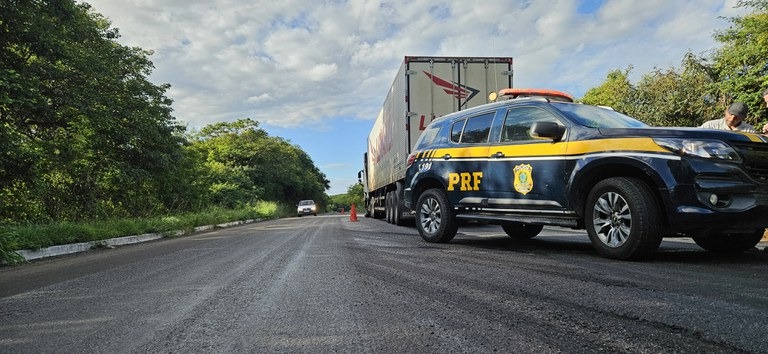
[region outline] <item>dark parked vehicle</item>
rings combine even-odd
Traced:
[[[545,91],[540,98],[535,94],[480,106],[436,119],[426,128],[408,159],[404,196],[405,205],[414,210],[419,233],[427,242],[449,242],[457,232],[457,219],[480,220],[500,224],[511,238],[532,238],[546,225],[586,229],[594,248],[603,256],[620,259],[640,258],[658,247],[663,237],[690,236],[704,249],[716,252],[741,252],[756,246],[768,224],[768,145],[766,137],[754,134],[693,128],[654,128],[611,109],[567,102],[567,94]]]

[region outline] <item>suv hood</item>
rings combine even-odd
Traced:
[[[665,137],[688,138],[715,139],[725,141],[759,142],[768,143],[768,137],[759,134],[697,128],[684,127],[650,127],[646,128],[598,128],[600,135],[607,137]]]

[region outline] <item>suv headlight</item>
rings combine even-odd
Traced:
[[[654,138],[654,141],[659,145],[675,153],[682,155],[694,156],[703,158],[720,159],[737,162],[741,161],[739,154],[733,148],[721,141],[717,140],[679,138]]]

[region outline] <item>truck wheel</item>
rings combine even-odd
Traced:
[[[392,223],[392,194],[391,192],[387,192],[385,196],[385,211],[386,219],[387,223]]]
[[[402,184],[399,182],[397,182],[397,187],[396,191],[393,191],[392,203],[393,207],[393,224],[400,226],[404,225],[404,221],[402,217],[402,213],[404,208],[402,204],[402,198],[401,200],[402,190]]]
[[[696,244],[708,251],[719,253],[739,253],[750,249],[756,246],[762,238],[765,230],[763,228],[749,233],[738,233],[734,234],[730,233],[718,233],[701,236],[694,236],[692,237]]]
[[[375,210],[375,205],[374,200],[372,197],[369,201],[367,211],[367,215],[365,216],[369,216],[375,219],[377,218],[377,216]]]
[[[370,203],[371,213],[375,220],[376,219],[380,219],[384,218],[384,216],[382,212],[376,210],[377,202],[380,199],[371,197]]]
[[[392,223],[396,225],[401,226],[402,225],[401,216],[401,209],[399,206],[399,202],[397,194],[393,192],[392,199]]]
[[[508,222],[501,225],[508,236],[514,239],[529,239],[534,237],[538,235],[543,229],[543,225],[528,224],[524,223],[516,222]]]
[[[441,243],[445,243],[450,241],[455,235],[458,228],[458,224],[454,218],[454,213],[444,192],[439,189],[429,189],[421,194],[416,204],[416,225],[420,235],[426,242]]]
[[[584,215],[587,231],[592,244],[599,254],[608,258],[623,259],[637,259],[657,249],[662,239],[660,223],[659,209],[650,187],[640,180],[635,178],[616,177],[600,181],[590,192],[587,198]]]

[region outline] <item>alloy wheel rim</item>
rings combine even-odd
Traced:
[[[432,234],[435,233],[440,226],[441,211],[440,206],[437,200],[433,198],[428,198],[422,205],[420,211],[420,216],[419,218],[422,229],[428,233]]]
[[[600,196],[596,202],[593,209],[593,226],[597,236],[603,244],[609,247],[614,248],[622,246],[628,239],[630,235],[632,220],[631,211],[627,202],[620,194],[613,192],[608,192]]]

